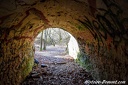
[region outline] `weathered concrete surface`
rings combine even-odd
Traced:
[[[28,74],[32,68],[33,55],[32,46],[34,39],[41,30],[52,27],[58,27],[63,29],[71,33],[78,41],[80,48],[81,53],[79,54],[80,58],[78,60],[81,65],[86,65],[87,70],[91,72],[93,77],[100,80],[104,79],[109,80],[124,80],[128,79],[127,71],[128,61],[128,19],[127,14],[128,16],[128,11],[126,11],[128,8],[128,2],[125,0],[68,0],[30,0],[1,0],[0,7],[0,84],[5,85],[16,85],[24,79]],[[88,57],[85,57],[85,53],[86,55]]]

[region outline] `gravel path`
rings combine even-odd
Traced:
[[[68,55],[66,55],[65,51],[65,47],[56,46],[56,47],[51,46],[46,48],[48,49],[45,51],[39,52],[41,51],[36,51],[35,53],[35,57],[39,62],[38,66],[34,66],[33,69],[33,70],[30,74],[21,85],[85,85],[84,82],[85,80],[89,80],[92,79],[90,75],[85,70],[76,63],[74,61],[72,57]],[[41,67],[41,64],[45,65],[43,66],[45,67]]]

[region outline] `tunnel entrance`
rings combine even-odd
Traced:
[[[79,52],[79,49],[77,41],[69,32],[62,30],[64,29],[56,28],[49,28],[45,30],[44,30],[38,34],[39,35],[35,38],[34,45],[35,54],[39,54],[43,53],[41,54],[45,56],[46,55],[52,54],[50,56],[58,57],[56,56],[58,56],[57,53],[61,55],[68,55],[72,57],[74,58],[72,59],[77,59],[77,56]],[[49,52],[47,51],[52,51],[50,52],[46,54],[46,52]]]
[[[77,43],[75,39],[73,42],[72,38],[73,36],[69,33],[63,30],[64,29],[56,28],[48,28],[44,30],[39,33],[35,39],[34,44],[35,53],[35,57],[34,57],[37,62],[39,62],[39,66],[43,65],[47,65],[46,66],[50,64],[50,65],[52,64],[56,65],[54,64],[65,64],[69,62],[74,61],[75,56],[76,58],[76,53],[72,52],[72,50],[74,50],[73,46],[70,45],[72,44],[68,44],[72,42]],[[78,48],[78,44],[77,46],[77,50],[79,50]]]
[[[60,85],[75,85],[77,84],[84,85],[84,81],[92,78],[89,73],[86,72],[86,70],[79,66],[75,61],[79,52],[79,48],[77,42],[73,36],[69,33],[59,28],[49,28],[45,30],[44,30],[38,34],[38,35],[35,39],[34,44],[35,54],[34,58],[35,60],[35,64],[34,64],[32,72],[30,74],[22,84],[23,85]]]

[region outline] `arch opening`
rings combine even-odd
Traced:
[[[35,39],[34,43],[35,51],[35,55],[34,59],[35,64],[31,73],[29,76],[33,77],[29,79],[26,79],[23,83],[22,81],[22,85],[30,84],[29,82],[31,82],[31,84],[37,84],[37,83],[42,84],[48,85],[49,84],[57,84],[55,85],[64,84],[68,85],[70,84],[75,85],[76,83],[80,84],[84,84],[84,81],[89,78],[90,79],[92,78],[90,74],[86,72],[86,70],[81,67],[75,62],[77,58],[78,53],[80,53],[79,50],[78,44],[76,39],[68,32],[63,30],[64,29],[56,28],[47,28],[39,33]],[[35,79],[35,77],[40,77],[36,79],[38,80],[36,81],[31,81],[31,79]],[[80,75],[89,75],[88,77],[86,76],[84,77]]]
[[[42,52],[49,49],[51,45],[51,49],[52,47],[52,46],[60,48],[62,47],[62,49],[65,55],[67,55],[67,54],[71,56],[72,57],[74,58],[72,59],[77,59],[77,56],[79,52],[79,49],[77,40],[68,32],[63,30],[64,29],[58,28],[48,28],[44,30],[39,33],[35,39],[34,43],[35,49],[36,54],[38,50],[39,51],[41,52],[42,50]],[[61,48],[60,51],[61,53]]]

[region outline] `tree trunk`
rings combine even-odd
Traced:
[[[40,51],[44,50],[43,49],[42,47],[43,43],[43,32],[42,30],[40,41],[41,41],[40,44]]]
[[[44,33],[44,37],[43,42],[44,40],[43,50],[46,50],[46,45],[47,37],[46,30],[44,30],[43,33]]]

